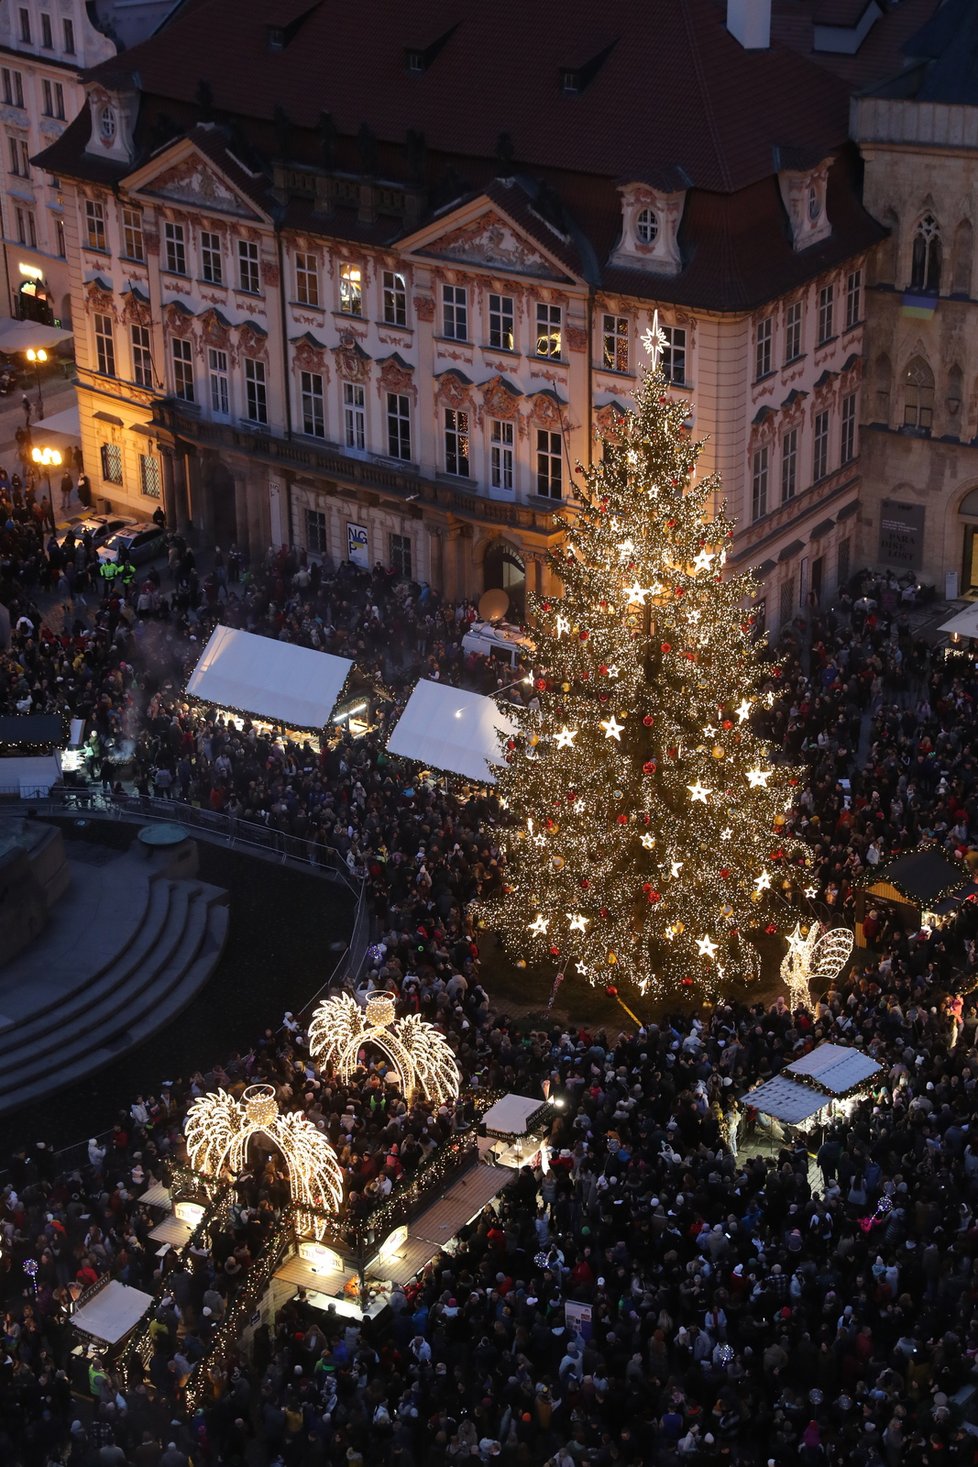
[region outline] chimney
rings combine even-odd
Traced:
[[[747,50],[769,49],[771,26],[771,0],[727,0],[726,24],[731,35]]]

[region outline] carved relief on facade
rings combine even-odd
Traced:
[[[565,335],[569,351],[582,353],[587,350],[588,336],[586,327],[568,323],[565,328]]]
[[[431,296],[415,295],[413,302],[415,313],[419,321],[426,322],[433,322],[435,314],[435,301]]]
[[[280,282],[280,272],[276,261],[263,259],[261,262],[261,277],[263,285],[270,289],[278,289]]]
[[[426,253],[462,260],[478,265],[501,268],[520,273],[552,278],[558,273],[539,251],[517,234],[513,226],[492,210],[429,243],[425,248]]]
[[[246,218],[254,216],[254,211],[245,206],[240,197],[200,155],[194,151],[158,175],[146,185],[147,191],[165,199],[202,207],[208,206]]]
[[[372,363],[371,359],[355,340],[350,344],[337,347],[333,349],[337,372],[342,379],[357,383],[365,383],[369,380]]]
[[[126,293],[121,312],[121,320],[127,324],[137,324],[148,328],[153,323],[150,302],[131,287]]]
[[[805,412],[805,403],[808,397],[808,393],[803,391],[791,391],[781,405],[780,423],[782,431],[788,430],[803,423]]]
[[[530,400],[530,415],[534,423],[539,427],[559,431],[563,428],[561,409],[562,405],[552,392],[543,391],[533,394]]]
[[[86,311],[112,315],[116,315],[116,302],[112,289],[101,280],[97,278],[85,283],[84,287]]]
[[[194,316],[179,303],[172,301],[163,306],[162,315],[165,328],[168,333],[182,339],[188,339],[192,336]]]
[[[238,346],[241,354],[246,357],[268,361],[267,334],[250,322],[246,322],[238,327]]]
[[[200,326],[202,342],[208,346],[226,350],[230,343],[230,324],[222,314],[215,309],[211,308],[202,313],[198,318]]]
[[[519,391],[498,374],[479,387],[486,416],[513,421],[518,415]]]
[[[414,379],[414,369],[395,352],[381,363],[377,387],[381,397],[385,391],[410,396],[412,402],[417,402],[417,389]]]
[[[777,435],[778,417],[770,407],[763,407],[756,416],[752,423],[749,438],[750,449],[751,453],[763,446],[773,446]]]
[[[471,411],[471,384],[464,376],[450,368],[439,376],[435,397],[436,404],[456,410]]]
[[[293,343],[293,361],[295,369],[323,375],[326,380],[330,379],[326,348],[315,339],[309,332]]]
[[[594,415],[594,436],[596,440],[619,444],[624,440],[624,429],[628,415],[627,411],[615,400],[597,409]]]

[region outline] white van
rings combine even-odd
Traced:
[[[493,623],[476,621],[472,623],[462,640],[462,649],[464,654],[475,653],[488,657],[515,672],[530,664],[535,653],[535,644],[515,626],[503,622]]]

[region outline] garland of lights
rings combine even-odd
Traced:
[[[342,1174],[335,1154],[326,1137],[300,1112],[280,1114],[273,1087],[258,1083],[245,1089],[240,1102],[222,1090],[198,1097],[190,1107],[184,1126],[188,1154],[192,1166],[203,1175],[219,1177],[226,1167],[235,1177],[244,1169],[249,1142],[256,1133],[264,1133],[281,1152],[287,1164],[292,1199],[298,1206],[304,1203],[318,1212],[338,1212],[343,1200]],[[310,1211],[303,1221],[317,1238],[325,1232],[324,1220]]]
[[[402,1094],[409,1100],[417,1089],[428,1099],[438,1104],[454,1101],[459,1093],[460,1075],[455,1056],[443,1035],[415,1013],[396,1020],[394,998],[382,989],[368,993],[364,1011],[349,994],[340,994],[321,1003],[315,1011],[309,1027],[308,1043],[311,1057],[320,1065],[332,1068],[343,1082],[348,1081],[356,1068],[359,1049],[366,1043],[373,1044],[387,1055],[396,1069]]]
[[[804,936],[799,922],[788,936],[788,947],[781,965],[781,976],[788,989],[789,1005],[793,1013],[799,1007],[809,1008],[811,1004],[811,984],[818,979],[828,983],[838,976],[850,958],[854,944],[854,935],[848,928],[838,927],[823,934],[818,922],[813,922]]]
[[[760,972],[752,934],[779,931],[771,911],[792,862],[804,860],[803,847],[782,834],[799,771],[774,761],[774,749],[753,730],[754,714],[775,700],[761,685],[781,668],[760,660],[748,603],[758,592],[753,574],[723,574],[734,525],[719,502],[720,478],[695,476],[701,446],[686,433],[689,402],[670,399],[659,361],[662,340],[656,321],[646,342],[652,361],[616,443],[606,445],[603,461],[585,472],[578,510],[556,517],[563,543],[548,558],[563,597],[532,597],[538,647],[533,680],[540,711],[512,706],[517,733],[503,742],[506,764],[497,773],[496,791],[511,823],[502,833],[506,864],[503,893],[477,906],[477,919],[498,931],[518,964],[558,960],[564,973],[601,986],[629,981],[642,993],[685,987],[713,994]]]

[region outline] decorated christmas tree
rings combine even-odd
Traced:
[[[518,960],[547,962],[571,980],[632,985],[643,993],[693,988],[711,996],[759,973],[756,935],[790,929],[796,920],[785,897],[795,853],[779,835],[797,778],[752,726],[773,666],[760,660],[750,609],[757,587],[751,575],[723,573],[733,525],[718,502],[719,479],[695,475],[700,448],[684,426],[690,405],[670,398],[659,361],[661,339],[656,324],[646,341],[652,363],[615,443],[606,443],[603,460],[587,473],[579,504],[558,519],[565,536],[550,563],[563,594],[535,601],[535,707],[521,709],[497,785],[510,824],[503,834],[506,865],[504,893],[481,914]]]

